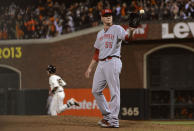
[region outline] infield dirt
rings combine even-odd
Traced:
[[[54,117],[48,116],[9,116],[3,115],[1,116],[0,117],[0,131],[114,131],[144,131],[194,131],[194,126],[193,124],[179,125],[168,125],[156,123],[154,123],[151,121],[140,121],[124,120],[120,120],[120,128],[102,128],[96,124],[101,119],[97,117],[87,117],[67,116],[58,116]]]

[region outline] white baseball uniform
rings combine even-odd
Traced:
[[[119,122],[118,117],[120,109],[120,81],[119,77],[122,67],[122,63],[120,59],[121,45],[122,42],[128,34],[124,29],[124,28],[119,25],[112,25],[106,32],[103,28],[102,30],[98,32],[96,40],[94,46],[95,48],[99,49],[99,58],[98,56],[99,61],[94,75],[93,81],[92,92],[97,102],[101,112],[104,117],[104,119],[108,120],[110,123],[116,127],[119,127]],[[105,87],[108,83],[109,88],[111,97],[109,104],[107,102],[102,92]]]
[[[60,76],[54,74],[49,77],[49,81],[50,89],[52,90],[56,87],[58,87],[55,93],[52,97],[51,103],[50,104],[48,113],[52,115],[52,116],[56,116],[58,112],[59,113],[63,111],[68,108],[67,104],[63,104],[64,99],[65,97],[65,93],[63,89],[64,86],[66,86],[66,82],[62,80]]]

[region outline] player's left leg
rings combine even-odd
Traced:
[[[52,98],[51,102],[49,106],[50,115],[53,116],[57,116],[57,97],[55,93]]]
[[[47,99],[46,109],[47,108],[48,109],[47,114],[50,115],[51,115],[50,108],[51,102],[53,98],[52,94],[51,96],[50,94]]]
[[[110,103],[109,101],[109,106],[112,118],[109,122],[110,122],[112,126],[117,127],[119,127],[119,121],[118,117],[120,109],[120,81],[119,76],[121,71],[122,65],[121,60],[117,58],[113,58],[111,61],[107,62],[104,70],[107,72],[105,74],[107,82],[109,87],[111,98]]]

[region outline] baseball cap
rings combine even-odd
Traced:
[[[104,17],[112,15],[112,10],[110,9],[105,9],[101,11],[101,16],[106,16]]]

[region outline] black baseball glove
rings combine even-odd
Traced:
[[[56,87],[50,92],[53,94],[55,94],[57,89],[59,88],[57,87]]]
[[[133,12],[129,12],[128,15],[129,13],[128,17],[129,23],[129,27],[136,28],[138,27],[140,23],[142,18],[142,13],[141,15],[138,11],[137,13]]]

